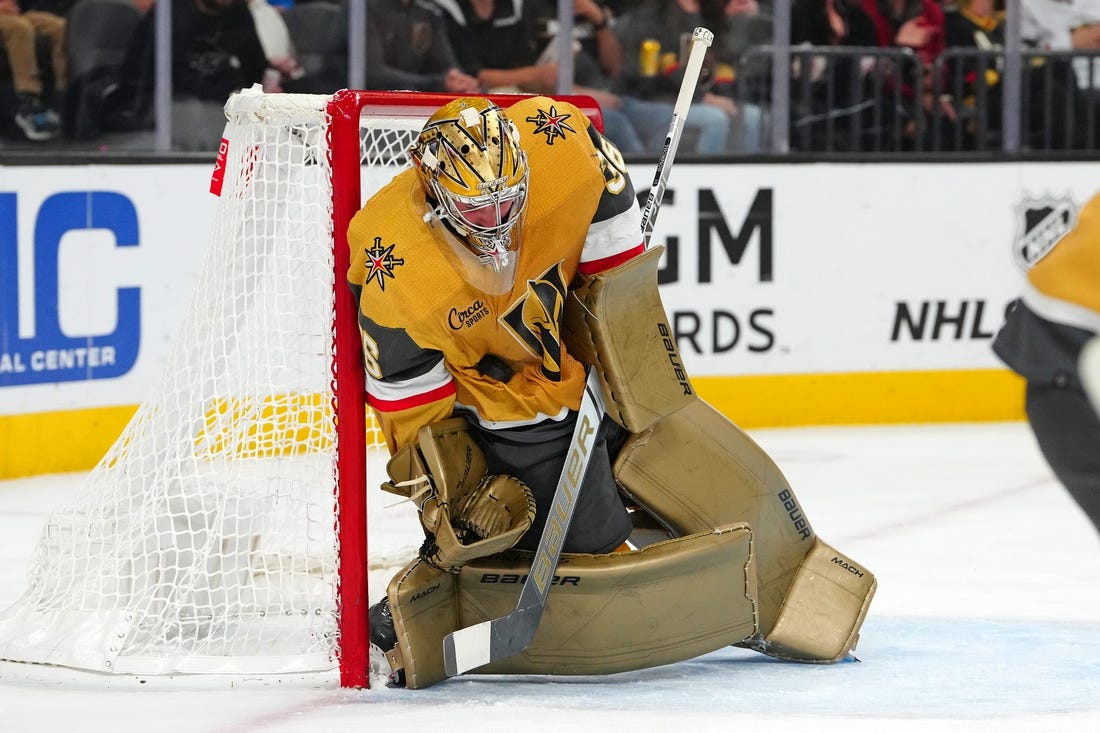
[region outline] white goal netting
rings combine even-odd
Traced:
[[[177,672],[280,673],[334,668],[339,658],[340,523],[340,441],[334,416],[335,298],[347,291],[334,260],[332,166],[326,96],[264,95],[250,90],[230,100],[223,152],[227,153],[214,225],[195,292],[158,383],[76,497],[51,515],[32,559],[26,593],[0,616],[0,658],[119,673],[150,674]],[[363,198],[405,164],[405,151],[426,114],[391,117],[364,115],[360,127]]]

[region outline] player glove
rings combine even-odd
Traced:
[[[535,514],[535,503],[529,488],[513,476],[486,475],[484,455],[469,434],[464,419],[442,421],[421,430],[417,446],[407,446],[394,455],[387,467],[392,481],[382,484],[383,489],[410,499],[417,506],[426,538],[420,550],[422,560],[446,572],[456,573],[470,560],[498,553],[511,548],[531,525]]]

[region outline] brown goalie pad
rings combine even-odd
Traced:
[[[752,534],[746,525],[736,524],[649,546],[643,550],[608,555],[563,554],[539,628],[530,646],[523,653],[478,669],[477,673],[585,675],[635,670],[676,662],[756,637],[757,628]],[[443,638],[454,630],[505,615],[513,610],[530,565],[531,554],[515,552],[471,562],[456,576],[446,574],[416,560],[392,580],[387,590],[398,639],[399,663],[404,665],[407,687],[421,688],[444,680]]]
[[[842,658],[854,645],[877,582],[867,569],[818,540],[789,484],[771,458],[743,431],[700,399],[656,423],[651,429],[630,437],[617,458],[614,473],[628,495],[667,527],[674,537],[736,522],[746,522],[753,530],[759,604],[759,636],[747,646],[780,658],[827,662]]]
[[[694,392],[683,366],[657,287],[657,268],[663,248],[655,247],[645,253],[617,267],[595,276],[570,293],[563,322],[563,333],[568,349],[584,364],[595,367],[600,373],[608,415],[632,432],[639,432],[695,399]]]
[[[829,663],[842,659],[857,644],[858,636],[876,587],[876,580],[867,570],[816,537],[814,543],[796,570],[774,624],[766,635],[762,634],[746,641],[741,645],[777,658],[802,662]]]

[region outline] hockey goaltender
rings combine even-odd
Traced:
[[[851,652],[877,584],[872,573],[818,538],[777,466],[742,430],[697,397],[685,377],[656,284],[661,249],[644,247],[638,201],[620,153],[573,104],[543,97],[524,98],[503,110],[484,97],[453,100],[430,117],[409,152],[413,163],[367,201],[348,227],[352,263],[347,278],[358,302],[369,402],[379,419],[391,453],[384,489],[415,501],[426,536],[418,555],[390,581],[385,598],[371,609],[372,667],[392,685],[422,688],[464,671],[462,660],[476,659],[476,673],[590,675],[639,669],[684,660],[734,643],[786,661],[829,663]]]

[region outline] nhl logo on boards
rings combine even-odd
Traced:
[[[1075,226],[1077,215],[1077,207],[1068,195],[1061,198],[1049,197],[1027,198],[1016,206],[1017,234],[1013,244],[1013,254],[1018,264],[1024,269],[1030,268],[1050,252],[1054,247]]]

